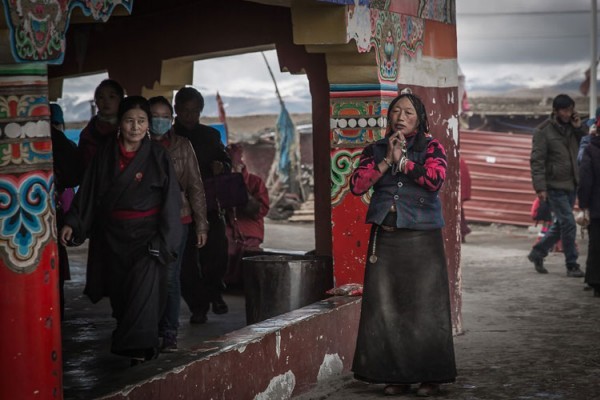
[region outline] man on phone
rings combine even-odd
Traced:
[[[561,94],[554,98],[550,117],[539,126],[534,133],[530,161],[533,187],[541,201],[548,201],[553,217],[553,223],[540,241],[534,245],[528,256],[538,273],[549,273],[544,266],[544,259],[548,253],[558,241],[562,240],[563,249],[568,277],[581,277],[585,276],[577,262],[578,254],[575,242],[576,236],[576,224],[573,214],[573,209],[579,176],[577,158],[580,140],[585,134],[579,114],[574,110],[575,104],[573,99],[567,95]]]

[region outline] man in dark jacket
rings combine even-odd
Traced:
[[[530,161],[533,186],[541,202],[547,200],[554,216],[554,222],[541,240],[533,247],[527,258],[534,264],[537,273],[548,273],[543,262],[549,251],[558,241],[562,240],[568,277],[584,277],[577,262],[578,254],[575,242],[577,230],[573,212],[579,176],[577,161],[577,156],[580,140],[585,134],[579,114],[574,109],[575,103],[569,96],[562,94],[555,97],[553,101],[553,111],[549,119],[543,122],[536,130],[533,137],[531,156]]]
[[[584,213],[589,224],[587,226],[589,235],[585,282],[589,287],[594,289],[594,297],[600,297],[600,184],[598,183],[600,179],[600,137],[595,133],[590,136],[590,142],[587,148],[584,149],[580,167],[580,185],[578,189],[578,193],[579,207]]]
[[[223,314],[228,312],[228,307],[222,297],[223,279],[227,267],[228,245],[225,229],[225,222],[223,213],[218,210],[208,211],[207,216],[209,227],[207,244],[198,250],[193,240],[188,244],[182,265],[181,276],[182,296],[192,312],[190,323],[204,323],[208,320],[206,315],[211,305],[214,314]],[[190,141],[195,152],[203,181],[216,175],[231,171],[231,161],[220,139],[220,133],[216,129],[199,123],[199,118],[204,106],[204,100],[202,96],[195,88],[185,87],[179,90],[175,97],[175,106],[176,118],[174,126],[175,134],[186,138]],[[197,263],[198,256],[202,275],[201,281]]]

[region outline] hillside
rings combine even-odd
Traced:
[[[275,130],[276,123],[278,116],[277,114],[252,115],[233,117],[227,117],[227,123],[231,142],[237,142],[242,140],[251,142],[257,140],[261,135]],[[291,118],[297,126],[312,123],[311,114],[307,113],[291,114]],[[218,117],[201,117],[201,123],[208,124],[219,123]]]
[[[471,107],[471,111],[475,113],[493,115],[509,115],[513,114],[524,115],[548,115],[551,111],[553,97],[558,93],[548,96],[541,94],[537,96],[532,92],[527,96],[494,96],[470,97],[469,100]],[[576,108],[583,115],[587,116],[589,105],[589,98],[579,97],[574,97]]]
[[[239,117],[227,117],[227,121],[231,142],[237,142],[242,140],[250,142],[256,141],[263,134],[269,132],[274,131],[278,114],[266,115],[251,115]],[[291,114],[292,119],[297,126],[305,124],[312,124],[311,113],[300,113],[298,114]],[[66,124],[66,129],[82,129],[87,123],[87,121],[80,121],[78,122],[70,122]],[[219,124],[218,117],[201,117],[201,122],[205,124]]]

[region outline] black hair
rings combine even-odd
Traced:
[[[177,108],[177,106],[192,100],[197,100],[200,105],[200,112],[202,112],[204,108],[204,99],[199,91],[192,87],[183,87],[175,94],[175,104]]]
[[[388,125],[388,131],[386,134],[386,136],[391,133],[391,129],[390,112],[398,101],[403,98],[408,98],[411,103],[415,109],[419,121],[417,127],[418,133],[428,133],[430,128],[425,107],[421,99],[417,96],[411,93],[403,93],[393,99],[388,108],[388,115],[387,119]]]
[[[553,103],[552,104],[553,110],[557,110],[566,109],[574,106],[575,104],[574,100],[569,96],[565,94],[559,94],[553,99]]]
[[[119,123],[120,123],[125,113],[133,109],[139,108],[147,114],[148,119],[148,123],[151,124],[152,116],[149,103],[145,97],[141,96],[128,96],[121,101],[119,105],[118,112],[118,119]]]
[[[94,99],[97,98],[99,92],[101,88],[107,87],[112,89],[117,93],[121,100],[123,100],[125,96],[123,87],[115,80],[110,79],[106,79],[102,81],[101,81],[99,85],[96,87],[94,94]]]
[[[171,103],[168,99],[163,96],[156,96],[149,99],[148,98],[148,102],[150,106],[151,107],[156,104],[161,104],[166,105],[169,109],[172,116],[175,112]]]

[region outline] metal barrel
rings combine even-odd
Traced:
[[[244,288],[246,305],[246,316],[247,324],[252,324],[305,306],[328,297],[325,292],[333,286],[333,270],[331,257],[307,255],[261,255],[259,256],[247,257],[243,259]]]

